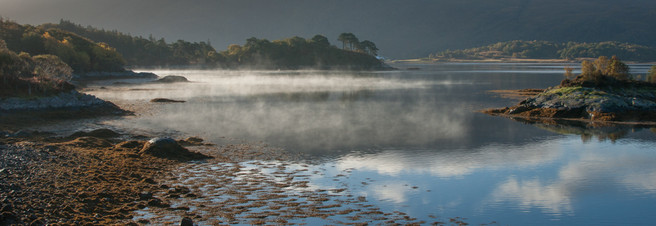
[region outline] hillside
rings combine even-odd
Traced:
[[[115,30],[109,31],[90,26],[84,27],[66,20],[60,20],[59,24],[43,24],[38,27],[42,29],[50,29],[54,28],[78,34],[98,42],[106,43],[116,49],[125,59],[128,65],[133,66],[185,66],[194,65],[215,66],[224,60],[216,52],[209,42],[189,42],[182,40],[178,40],[172,43],[167,43],[164,38],[156,39],[151,36],[148,38],[126,34]]]
[[[133,36],[117,31],[108,31],[89,26],[85,27],[62,19],[59,24],[44,24],[38,27],[44,29],[59,29],[78,34],[98,42],[106,43],[115,48],[126,60],[128,65],[135,67],[144,66],[161,66],[165,67],[186,66],[195,66],[209,68],[250,68],[273,69],[292,69],[307,68],[330,69],[334,68],[363,70],[384,69],[381,61],[375,58],[377,49],[374,43],[367,40],[360,42],[355,35],[351,34],[354,42],[349,49],[341,49],[331,45],[326,37],[318,34],[311,39],[296,37],[271,41],[265,39],[249,38],[243,46],[235,44],[228,46],[226,51],[217,52],[208,42],[189,42],[181,40],[168,44],[164,39],[147,38]],[[373,52],[369,49],[357,48],[372,45]]]
[[[55,55],[73,69],[74,73],[79,74],[102,71],[107,72],[115,72],[124,71],[124,66],[125,62],[121,55],[112,47],[102,42],[97,43],[91,40],[74,33],[52,28],[35,27],[30,25],[23,25],[10,21],[0,19],[0,39],[6,43],[6,47],[10,50],[17,53],[24,52],[31,55],[39,55],[46,54]]]
[[[431,60],[461,60],[507,59],[511,58],[520,59],[568,59],[591,58],[607,55],[614,55],[626,60],[647,62],[656,60],[656,49],[649,47],[635,44],[615,42],[581,43],[574,42],[560,43],[545,41],[530,41],[514,40],[516,41],[501,42],[485,46],[473,48],[457,50],[448,50],[428,55]]]

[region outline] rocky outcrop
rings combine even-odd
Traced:
[[[153,82],[158,83],[172,83],[185,82],[189,82],[188,79],[182,76],[170,75],[168,75]]]
[[[158,77],[156,74],[148,72],[136,72],[128,70],[129,71],[111,72],[90,72],[83,74],[77,74],[73,76],[73,80],[83,81],[86,80],[92,80],[113,79],[127,79],[131,78],[140,79],[149,78],[153,79]]]
[[[74,89],[69,92],[61,93],[57,95],[47,97],[29,98],[11,97],[13,98],[0,99],[0,111],[25,110],[40,110],[66,108],[79,108],[95,106],[100,106],[113,105],[113,104],[88,94],[80,93]]]
[[[503,115],[512,117],[539,118],[559,118],[582,119],[597,121],[630,121],[634,122],[647,121],[656,121],[656,87],[649,85],[640,85],[643,83],[635,83],[639,85],[629,86],[625,85],[596,87],[572,86],[561,86],[554,88],[548,89],[537,95],[528,98],[515,106],[506,108],[485,110],[484,113],[495,115]]]

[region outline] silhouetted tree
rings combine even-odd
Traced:
[[[368,40],[363,40],[365,41],[360,42],[358,46],[361,48],[362,52],[366,53],[373,56],[377,56],[377,51],[379,50],[374,43]]]
[[[346,49],[347,44],[349,48],[349,50],[354,50],[355,44],[360,42],[358,40],[358,39],[354,34],[350,33],[343,33],[339,35],[338,40],[342,42],[343,44],[343,49]]]
[[[312,43],[320,47],[326,47],[330,46],[330,44],[328,38],[322,35],[315,35],[315,36],[311,38]]]

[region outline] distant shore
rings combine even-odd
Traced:
[[[529,59],[511,58],[477,59],[438,59],[420,58],[415,59],[389,60],[388,59],[387,63],[394,63],[417,64],[429,64],[452,63],[543,63],[547,64],[562,63],[579,63],[585,60],[594,60],[594,58],[584,58],[571,60],[563,59]],[[627,61],[627,63],[634,64],[656,64],[656,62],[647,62]]]

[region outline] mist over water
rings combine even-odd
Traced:
[[[97,89],[90,93],[106,99],[150,105],[151,111],[142,115],[106,122],[111,125],[129,130],[150,130],[181,137],[196,135],[218,144],[258,142],[288,151],[306,153],[311,160],[319,160],[309,167],[309,171],[321,171],[322,175],[310,175],[310,187],[318,189],[348,187],[354,195],[363,196],[387,212],[400,211],[431,223],[435,218],[464,217],[473,224],[495,222],[512,225],[541,224],[648,224],[656,219],[649,211],[656,202],[656,158],[654,129],[628,126],[594,127],[567,125],[528,124],[475,112],[480,109],[513,105],[519,100],[506,99],[487,91],[503,89],[544,88],[557,85],[563,78],[558,64],[441,64],[437,65],[397,65],[397,67],[420,67],[419,71],[363,72],[321,71],[201,71],[185,70],[155,71],[159,76],[178,75],[187,77],[191,82],[170,84],[136,84]],[[166,98],[188,101],[184,103],[162,104],[147,103],[151,98]],[[645,71],[645,65],[632,65],[633,73]],[[337,183],[332,179],[343,175],[345,179]]]

